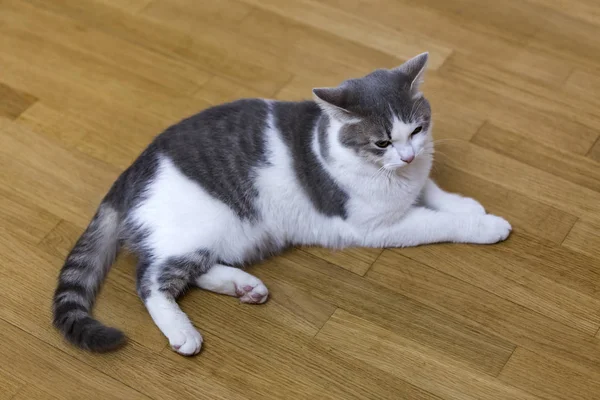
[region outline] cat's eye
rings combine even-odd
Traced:
[[[389,141],[384,140],[375,142],[376,147],[384,148],[388,147],[391,143],[390,141]]]
[[[416,128],[411,134],[411,136],[413,136],[417,134],[422,131],[422,127],[420,126]]]

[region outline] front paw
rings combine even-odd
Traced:
[[[486,210],[479,202],[472,198],[464,197],[455,200],[454,208],[451,212],[465,214],[482,215],[486,214]]]
[[[509,222],[502,218],[494,215],[489,214],[487,215],[483,215],[478,218],[477,226],[475,227],[471,241],[472,243],[487,244],[491,244],[503,241],[510,235],[512,228]]]

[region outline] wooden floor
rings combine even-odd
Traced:
[[[0,399],[335,399],[600,399],[600,2],[589,0],[0,0]],[[85,226],[111,183],[161,129],[210,105],[249,95],[291,100],[310,97],[312,87],[332,85],[382,67],[392,67],[423,51],[430,51],[430,68],[424,90],[434,106],[435,137],[441,140],[434,174],[442,187],[478,198],[490,211],[508,218],[515,230],[507,242],[493,246],[440,245],[401,250],[352,250],[335,253],[320,249],[296,249],[251,269],[270,289],[273,297],[263,306],[242,306],[234,299],[196,290],[182,299],[182,307],[206,337],[202,355],[188,359],[173,353],[134,293],[134,259],[123,256],[112,271],[98,301],[96,316],[107,324],[122,328],[131,340],[120,352],[99,356],[68,347],[50,325],[50,299],[63,258]]]

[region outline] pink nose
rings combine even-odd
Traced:
[[[411,163],[414,160],[415,156],[413,155],[411,155],[405,158],[401,158],[401,160],[407,163]]]

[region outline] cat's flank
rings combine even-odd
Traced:
[[[90,316],[95,297],[120,247],[125,245],[138,256],[137,291],[148,311],[175,351],[186,356],[199,353],[203,339],[175,300],[190,285],[240,298],[243,303],[259,304],[266,301],[269,293],[262,281],[238,268],[278,252],[290,245],[317,245],[327,247],[403,247],[442,242],[493,243],[507,239],[512,227],[502,218],[487,214],[478,201],[442,191],[429,177],[433,156],[431,107],[419,89],[428,58],[426,52],[391,70],[377,70],[363,78],[346,81],[336,88],[314,89],[315,101],[291,102],[246,99],[210,108],[173,126],[162,133],[114,183],[91,222],[74,247],[61,270],[53,304],[54,323],[72,344],[94,351],[113,350],[125,340],[121,331],[104,325]]]

